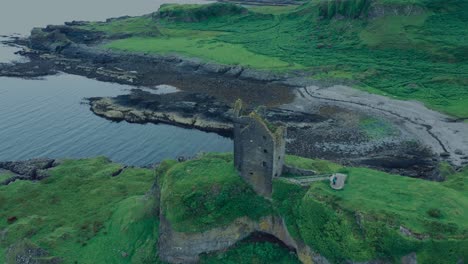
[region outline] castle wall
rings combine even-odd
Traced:
[[[281,176],[284,161],[285,143],[285,129],[280,127],[277,135],[273,134],[266,126],[264,122],[249,116],[236,117],[234,128],[234,161],[236,169],[240,172],[241,177],[248,183],[249,183],[258,194],[268,197],[270,197],[272,192],[272,178]]]
[[[236,167],[239,171],[241,176],[246,182],[250,184],[257,193],[264,196],[271,196],[272,188],[272,178],[273,170],[275,166],[272,158],[275,151],[274,143],[267,129],[255,119],[248,117],[242,117],[240,120],[240,131],[237,132],[238,136],[235,140],[237,147],[237,152],[235,152]]]
[[[273,162],[273,177],[280,177],[282,174],[284,166],[285,161],[286,135],[286,130],[284,127],[280,127],[276,132],[274,136],[275,136],[274,141],[275,142],[274,146],[273,157],[272,156]]]

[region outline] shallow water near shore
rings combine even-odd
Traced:
[[[105,83],[72,75],[62,74],[48,77],[43,80],[27,80],[11,78],[0,78],[0,160],[16,160],[40,157],[63,158],[79,158],[103,155],[108,157],[115,161],[130,165],[147,165],[169,158],[175,158],[179,156],[193,156],[200,152],[224,152],[233,150],[231,140],[215,134],[161,124],[157,125],[151,124],[144,125],[112,122],[96,116],[91,111],[83,98],[98,96],[113,96],[126,93],[133,87],[111,83]]]
[[[128,93],[134,87],[97,81],[74,75],[61,74],[42,79],[30,80],[0,77],[0,161],[9,160],[19,160],[39,157],[62,158],[80,158],[104,155],[117,162],[131,165],[144,166],[170,158],[181,156],[193,156],[200,152],[223,152],[232,151],[232,140],[215,134],[166,125],[117,123],[96,116],[90,111],[84,97],[111,96]],[[27,35],[32,27],[54,24],[61,24],[66,21],[77,20],[103,20],[109,17],[116,17],[126,15],[139,15],[156,11],[162,3],[203,3],[198,0],[178,0],[156,1],[151,0],[125,1],[94,1],[48,0],[35,3],[13,0],[0,0],[2,8],[0,10],[0,35],[7,35],[16,33]],[[0,62],[11,62],[25,59],[13,53],[19,49],[0,44]],[[166,88],[158,92],[168,92]]]
[[[111,17],[127,16],[133,16],[145,14],[153,12],[157,10],[162,3],[204,3],[207,1],[199,0],[136,0],[132,1],[124,0],[82,0],[78,1],[74,0],[43,0],[39,1],[21,0],[0,0],[0,35],[9,35],[15,33],[26,35],[30,32],[33,27],[43,27],[49,24],[61,24],[66,21],[78,20],[95,21],[101,21]]]

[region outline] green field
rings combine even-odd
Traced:
[[[468,117],[468,46],[464,36],[468,35],[468,3],[463,0],[453,0],[377,1],[383,5],[393,6],[414,5],[421,11],[408,15],[400,14],[371,19],[364,18],[370,4],[365,0],[341,1],[330,0],[326,1],[312,1],[296,7],[253,7],[248,9],[226,4],[216,4],[201,6],[166,5],[152,15],[96,25],[95,23],[84,27],[113,33],[119,31],[136,33],[126,38],[105,44],[109,48],[137,52],[174,53],[224,64],[232,64],[277,71],[304,70],[312,79],[351,80],[356,88],[400,99],[419,100],[434,109],[459,117]],[[174,34],[172,32],[184,32],[189,34]]]
[[[119,49],[134,52],[147,52],[163,54],[168,54],[175,53],[193,57],[197,57],[209,61],[215,61],[219,63],[231,65],[240,65],[263,69],[284,69],[290,66],[288,63],[276,58],[262,55],[251,52],[241,45],[228,43],[221,43],[212,38],[189,38],[185,37],[155,38],[139,38],[138,37],[115,41],[105,46],[112,49]]]

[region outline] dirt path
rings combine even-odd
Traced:
[[[296,100],[291,104],[283,106],[290,110],[294,109],[300,111],[312,112],[317,111],[318,107],[326,105],[332,105],[348,109],[378,116],[385,118],[414,135],[414,137],[440,155],[448,161],[457,166],[468,164],[468,123],[458,120],[452,118],[443,114],[429,109],[419,102],[411,101],[401,101],[378,95],[370,94],[350,87],[337,85],[332,87],[322,88],[315,86],[310,86],[296,90]]]

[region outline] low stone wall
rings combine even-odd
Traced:
[[[311,176],[316,175],[316,171],[313,170],[303,169],[287,165],[284,165],[283,169],[283,173],[286,174],[290,174],[300,176]]]

